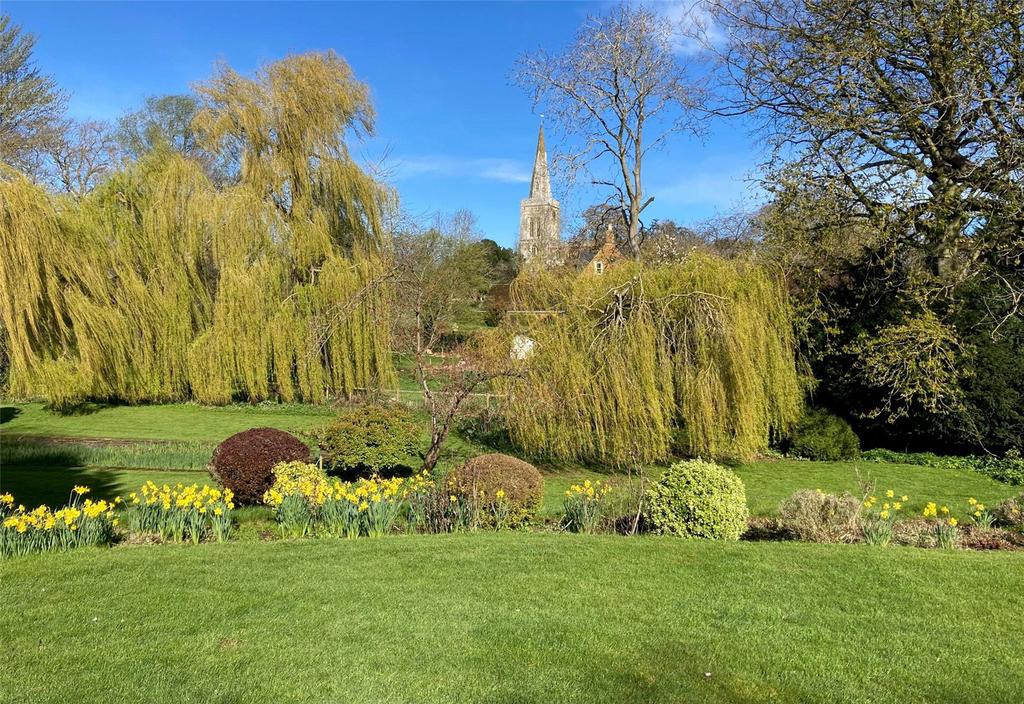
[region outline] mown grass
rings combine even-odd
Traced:
[[[59,414],[46,409],[42,403],[19,403],[0,406],[0,431],[6,439],[21,435],[56,437],[77,437],[152,440],[172,440],[216,444],[232,434],[252,428],[266,426],[292,431],[302,431],[327,421],[334,411],[329,407],[292,404],[233,405],[221,407],[212,407],[193,404],[172,404],[131,406],[88,404],[73,414]]]
[[[993,505],[1020,492],[1020,488],[998,482],[976,472],[907,465],[872,462],[820,462],[780,460],[754,463],[733,468],[745,484],[749,508],[753,515],[771,515],[777,512],[778,505],[785,498],[800,489],[819,489],[831,493],[848,492],[860,498],[859,478],[874,483],[876,495],[883,497],[886,489],[893,489],[897,495],[906,495],[910,498],[905,507],[906,512],[919,512],[929,500],[958,511],[966,509],[968,498],[974,497],[986,504]]]
[[[168,702],[358,701],[365,702],[731,702],[1018,701],[1024,682],[1021,666],[1024,555],[761,543],[727,545],[660,538],[513,533],[442,536],[396,536],[381,540],[261,542],[276,529],[266,508],[240,509],[236,542],[227,545],[128,547],[16,558],[3,562],[0,601],[19,607],[0,611],[7,655],[0,670],[0,702],[127,701]],[[27,504],[62,504],[75,483],[90,485],[96,498],[123,495],[145,482],[202,484],[212,446],[235,431],[266,425],[299,432],[327,421],[333,411],[299,406],[206,408],[188,405],[97,408],[86,415],[58,416],[35,404],[6,406],[0,418],[0,486]],[[970,495],[990,504],[1015,493],[1014,488],[971,472],[884,463],[766,461],[734,468],[744,481],[752,514],[771,515],[784,497],[801,488],[858,493],[858,473],[910,497],[911,511],[930,499],[958,508]],[[546,467],[543,518],[557,516],[566,487],[586,479],[624,481],[624,477],[586,467]],[[445,463],[487,450],[455,434]],[[173,442],[93,443],[91,437]],[[82,438],[81,442],[47,442],[46,437]]]
[[[5,438],[0,444],[0,466],[73,467],[98,467],[199,470],[206,468],[215,447],[214,443],[180,442],[119,442],[115,444],[96,442],[54,441],[43,438],[24,437]]]
[[[777,543],[724,544],[668,538],[492,533],[488,534],[84,550],[8,560],[0,586],[0,621],[6,648],[0,671],[0,702],[519,702],[987,702],[1018,702],[1024,687],[1024,631],[1020,630],[1022,555]]]

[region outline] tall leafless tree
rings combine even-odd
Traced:
[[[59,125],[66,98],[57,86],[53,78],[42,73],[33,63],[32,52],[36,41],[34,35],[23,33],[20,26],[13,24],[9,16],[0,14],[0,161],[38,181],[45,173],[45,154],[57,141],[60,133]]]
[[[560,155],[571,176],[580,171],[590,174],[591,183],[611,190],[605,204],[617,210],[624,224],[626,244],[633,256],[639,256],[642,231],[641,215],[654,199],[645,192],[643,164],[650,151],[663,145],[670,136],[681,131],[698,131],[695,109],[702,103],[703,89],[691,76],[678,48],[677,26],[648,8],[623,2],[608,14],[588,18],[579,31],[573,44],[562,53],[552,54],[544,50],[521,57],[513,75],[515,82],[532,93],[535,103],[560,130],[575,141],[567,154]]]
[[[848,201],[847,216],[890,225],[897,247],[920,262],[919,271],[936,291],[979,277],[1002,279],[1010,295],[1024,291],[1019,269],[1024,252],[1024,18],[1022,0],[838,0],[809,3],[798,0],[708,0],[711,15],[726,39],[716,47],[726,88],[717,109],[722,114],[751,114],[761,119],[765,144],[773,148],[774,171],[789,179],[798,170],[809,183],[835,182]]]

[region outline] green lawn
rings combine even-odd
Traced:
[[[251,406],[236,405],[221,407],[210,407],[193,404],[178,404],[127,406],[90,404],[75,414],[63,415],[46,410],[41,403],[5,404],[0,407],[0,432],[6,438],[19,435],[157,440],[170,440],[218,443],[230,435],[250,428],[267,426],[292,431],[304,430],[325,422],[333,414],[329,407],[272,404]]]
[[[221,545],[120,547],[6,559],[0,566],[0,604],[0,627],[6,651],[0,671],[0,702],[129,701],[164,702],[733,702],[1018,701],[1024,678],[1021,666],[1024,554],[776,543],[723,544],[652,537],[580,536],[547,532],[391,537],[382,540],[262,542],[265,532],[276,532],[267,510],[240,510],[237,542]],[[193,405],[99,407],[80,415],[58,416],[35,404],[7,404],[0,413],[0,488],[27,504],[62,504],[74,484],[87,484],[97,498],[125,494],[144,483],[209,482],[203,468],[215,443],[240,430],[264,425],[298,431],[326,421],[332,410],[295,406],[205,408]],[[958,509],[970,495],[991,504],[1020,490],[977,474],[909,465],[767,461],[738,467],[754,515],[771,515],[784,497],[801,488],[857,492],[857,472],[908,496],[913,511],[931,499]],[[557,516],[566,487],[586,479],[624,482],[626,477],[578,467],[545,468],[544,518]],[[483,449],[453,435],[448,463]]]
[[[5,653],[0,673],[0,702],[20,702],[532,702],[1019,702],[1024,686],[1024,632],[1019,623],[1024,607],[1024,555],[782,543],[727,544],[666,538],[507,533],[463,535],[84,550],[8,560],[0,586]]]
[[[858,461],[850,462],[818,462],[782,460],[759,462],[735,468],[745,485],[750,512],[755,515],[769,515],[776,512],[779,502],[799,489],[819,489],[831,493],[849,492],[859,498],[858,475],[873,482],[878,496],[884,500],[884,491],[892,488],[897,495],[908,495],[906,510],[918,512],[930,501],[947,505],[957,513],[966,508],[968,498],[974,497],[986,504],[993,505],[1020,492],[1021,488],[1005,484],[978,473],[919,466]]]

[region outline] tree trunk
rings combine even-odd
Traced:
[[[455,413],[450,412],[447,417],[440,425],[432,428],[431,437],[431,443],[424,457],[421,471],[432,471],[436,465],[442,448],[449,432],[450,424]]]
[[[423,464],[420,470],[431,472],[434,468],[439,458],[440,453],[445,437],[436,433],[432,435],[430,447],[424,457]]]

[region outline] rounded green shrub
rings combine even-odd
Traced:
[[[513,527],[527,523],[538,513],[543,494],[543,477],[533,465],[510,455],[495,453],[474,457],[455,469],[449,477],[449,486],[453,493],[470,500],[480,509],[491,507],[500,499],[507,511],[506,526]],[[482,509],[479,517],[486,522],[494,513]]]
[[[841,418],[821,409],[809,409],[794,428],[788,442],[788,450],[790,454],[812,460],[833,461],[856,458],[860,452],[860,444],[859,439],[848,422]]]
[[[412,411],[403,405],[374,403],[349,408],[340,412],[328,426],[317,431],[315,435],[325,466],[333,470],[383,472],[407,465],[418,449],[419,429]]]
[[[653,532],[689,537],[731,540],[738,540],[745,530],[748,515],[744,484],[733,472],[715,463],[702,460],[690,460],[676,463],[648,487],[644,496],[644,518],[647,525]]]

